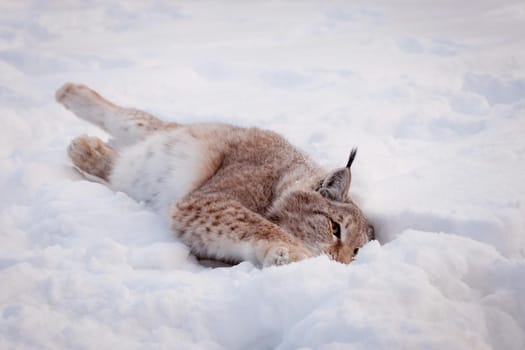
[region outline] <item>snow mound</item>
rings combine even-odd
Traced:
[[[379,2],[363,5],[340,2],[283,2],[219,4],[212,2],[109,2],[96,0],[84,3],[5,2],[0,13],[0,268],[0,349],[112,348],[129,349],[525,349],[525,139],[525,65],[523,5],[520,1],[484,2],[474,8],[453,2],[426,4]],[[168,120],[184,122],[212,121],[263,127],[278,131],[327,167],[343,166],[351,146],[359,146],[351,192],[375,225],[378,239],[362,248],[355,262],[343,266],[324,257],[262,270],[246,262],[232,267],[209,268],[201,265],[173,235],[164,219],[125,195],[86,180],[72,168],[65,151],[70,139],[83,133],[108,138],[102,131],[77,119],[54,102],[53,91],[67,81],[86,83],[118,103],[146,109]]]

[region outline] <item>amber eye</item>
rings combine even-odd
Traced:
[[[339,239],[341,238],[341,229],[340,224],[330,219],[331,223],[332,234]]]

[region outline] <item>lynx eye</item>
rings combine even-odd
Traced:
[[[339,239],[341,238],[341,229],[340,224],[330,219],[331,224],[332,234]]]

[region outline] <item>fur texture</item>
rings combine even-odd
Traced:
[[[108,183],[111,188],[121,191],[167,215],[176,234],[199,257],[236,262],[246,260],[266,266],[283,264],[322,254],[344,263],[349,263],[362,245],[373,238],[373,230],[358,207],[348,195],[351,179],[350,166],[355,156],[354,150],[346,167],[326,173],[306,155],[294,147],[276,133],[255,128],[241,128],[223,124],[190,124],[166,123],[142,111],[116,106],[86,86],[67,83],[56,92],[56,100],[79,117],[104,128],[114,139],[111,147],[96,137],[80,136],[73,140],[68,150],[69,155],[77,168]]]

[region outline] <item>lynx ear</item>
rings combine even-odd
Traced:
[[[342,201],[349,189],[351,181],[351,173],[350,168],[355,158],[357,151],[355,147],[351,152],[346,167],[341,169],[338,169],[329,174],[325,179],[321,180],[316,190],[323,196],[326,198],[337,201]]]

